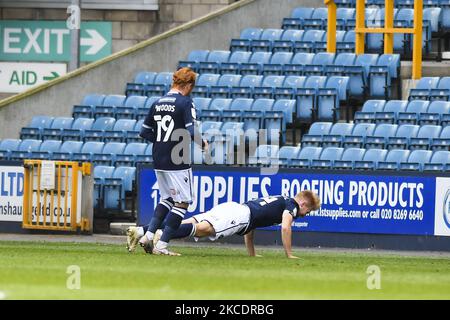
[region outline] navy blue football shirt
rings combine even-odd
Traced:
[[[196,124],[196,114],[195,107],[192,100],[189,96],[184,96],[177,91],[169,91],[166,95],[155,101],[151,107],[142,127],[141,136],[153,143],[153,158],[154,168],[158,170],[183,170],[191,168],[190,161],[190,141],[188,141],[187,148],[181,148],[181,152],[178,155],[183,158],[187,156],[188,161],[180,162],[179,158],[175,164],[172,157],[172,151],[175,146],[181,142],[181,138],[173,141],[172,136],[175,130],[180,129],[187,129],[190,133],[191,139],[194,135]],[[189,152],[188,155],[183,154],[183,150]]]
[[[256,228],[281,224],[283,214],[285,211],[292,215],[293,219],[299,217],[299,207],[296,201],[292,198],[281,196],[272,196],[250,201],[245,203],[250,209],[250,219],[249,224],[244,233],[247,233]]]

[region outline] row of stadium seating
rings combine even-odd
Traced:
[[[407,149],[414,150],[416,149],[449,150],[450,144],[450,126],[443,127],[435,125],[423,125],[423,126],[407,124],[402,125],[392,124],[385,124],[361,123],[357,124],[347,123],[337,123],[333,124],[329,122],[314,122],[309,130],[308,134],[303,135],[302,140],[302,146],[321,146],[354,147],[370,149],[372,148],[389,149]]]
[[[312,29],[307,30],[299,29],[261,29],[249,28],[243,30],[239,39],[232,39],[230,47],[231,52],[241,51],[260,52],[268,52],[272,53],[281,52],[291,52],[296,53],[303,52],[318,53],[327,51],[327,31]],[[336,49],[337,53],[348,52],[355,52],[355,34],[354,30],[336,30]],[[412,36],[408,34],[395,34],[393,46],[395,52],[406,56],[412,48]],[[365,35],[365,43],[366,51],[376,53],[382,52],[384,39],[382,34],[369,33]],[[432,40],[432,34],[425,29],[423,36],[422,43],[426,53],[431,52]],[[262,32],[261,38],[265,33],[274,34],[282,33],[281,37],[274,36],[275,40],[270,40],[264,39],[260,40],[250,39],[250,34]],[[409,27],[403,24],[397,23],[396,27]]]
[[[338,54],[328,53],[302,53],[278,52],[273,54],[266,52],[257,52],[253,53],[244,51],[233,52],[223,51],[196,50],[191,52],[186,61],[180,61],[179,67],[189,67],[200,73],[216,72],[228,76],[223,79],[213,78],[214,83],[209,83],[210,86],[230,87],[245,86],[238,82],[239,77],[231,77],[232,73],[244,75],[255,74],[263,75],[306,76],[316,75],[323,76],[350,76],[350,93],[353,97],[372,96],[386,96],[386,88],[390,87],[392,80],[398,78],[400,65],[400,55],[381,54],[368,54],[356,55],[352,53],[342,53]],[[127,83],[126,94],[150,95],[146,92],[153,94],[153,89],[161,89],[160,84],[161,80],[157,79],[158,75],[139,73],[136,78],[134,83]],[[200,74],[198,86],[203,85],[201,79],[204,74]],[[235,93],[231,88],[229,94]],[[221,94],[218,90],[212,93]],[[143,84],[144,78],[147,83]],[[153,78],[154,84],[150,83]]]
[[[442,16],[443,14],[442,21],[446,16],[450,8],[450,0],[427,0],[423,2],[423,8],[442,8]],[[414,0],[394,0],[394,8],[409,8],[414,9]],[[336,5],[340,8],[356,8],[356,0],[335,0]],[[380,7],[384,7],[385,3],[385,0],[365,0],[365,4],[367,8],[376,6]]]
[[[435,101],[413,100],[409,101],[403,100],[391,100],[387,101],[383,100],[367,100],[364,104],[361,111],[357,111],[354,116],[354,123],[385,123],[408,124],[420,124],[418,125],[429,124],[440,125],[445,126],[450,124],[450,102],[446,101]]]
[[[75,119],[71,117],[63,117],[35,116],[32,120],[29,126],[21,129],[20,139],[60,140],[65,141],[69,140],[76,141],[97,141],[99,140],[107,142],[117,141],[122,142],[134,142],[140,140],[138,134],[142,126],[143,120],[137,121],[133,119],[121,119],[117,120],[112,117],[86,118],[80,117]]]
[[[434,100],[441,100],[448,101],[450,98],[450,77],[422,77],[418,82],[415,88],[410,90],[408,99],[411,100],[416,100],[416,99],[433,101]]]
[[[44,159],[54,160],[92,162],[96,165],[133,166],[140,162],[152,162],[152,145],[145,143],[136,143],[110,142],[106,143],[99,141],[92,141],[84,142],[80,141],[42,140],[27,139],[23,140],[17,139],[5,139],[0,142],[0,159],[5,160]]]
[[[321,29],[326,30],[328,19],[328,8],[311,8],[301,7],[293,10],[290,18],[283,18],[282,29]],[[423,17],[424,27],[428,26],[431,32],[437,32],[450,26],[445,19],[448,13],[443,11],[439,6],[434,6],[423,9]],[[355,8],[338,8],[337,13],[337,27],[344,30],[355,29]],[[381,26],[384,24],[385,12],[384,4],[379,7],[369,7],[365,8],[365,19],[367,27]],[[398,27],[412,27],[414,20],[414,10],[411,8],[394,8],[394,25]]]
[[[439,150],[435,151],[427,150],[411,150],[394,149],[390,150],[382,149],[345,148],[335,147],[314,147],[310,146],[301,148],[297,147],[282,147],[280,150],[278,146],[270,145],[261,145],[257,149],[252,157],[250,157],[249,162],[254,165],[279,165],[283,167],[287,167],[317,169],[341,169],[364,170],[403,170],[426,171],[450,171],[450,151]]]

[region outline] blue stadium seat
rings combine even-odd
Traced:
[[[235,98],[237,99],[233,99],[230,108],[230,110],[234,110],[245,111],[251,110],[251,108],[254,102],[254,99],[246,98]]]
[[[409,145],[410,141],[411,138],[415,138],[419,132],[420,126],[416,125],[405,124],[399,126],[395,135],[395,137],[390,137],[388,138],[388,142],[387,149],[407,149]]]
[[[349,77],[336,76],[332,76],[328,78],[326,83],[325,88],[320,88],[317,90],[316,97],[317,108],[315,108],[315,119],[321,121],[330,121],[337,122],[340,118],[340,101],[346,101],[348,97],[349,85]]]
[[[99,105],[103,105],[103,102],[106,96],[103,94],[89,94],[83,98],[82,105],[89,105],[94,106]]]
[[[240,73],[243,75],[254,75],[261,74],[262,70],[264,64],[268,64],[269,63],[272,56],[273,55],[269,52],[254,52],[251,56],[249,62],[247,63],[241,63],[240,69]]]
[[[145,107],[146,100],[149,98],[145,96],[131,96],[127,98],[123,107],[117,107],[116,110],[115,115],[116,119],[135,119],[137,115],[139,109]]]
[[[228,62],[225,62],[221,63],[220,68],[220,73],[223,74],[239,74],[240,72],[240,68],[242,63],[248,63],[251,57],[252,53],[253,52],[245,51],[234,51],[230,56]]]
[[[324,88],[326,83],[327,77],[323,76],[309,76],[306,81],[303,88],[297,90],[296,95],[297,106],[296,109],[297,118],[302,122],[310,123],[313,119],[313,111],[315,108],[316,93],[318,88]]]
[[[31,155],[32,158],[35,159],[47,160],[53,158],[53,153],[55,152],[59,152],[59,150],[62,144],[62,141],[56,140],[46,140],[42,142],[40,146],[39,151],[33,151]]]
[[[408,103],[408,104],[405,112],[399,112],[397,118],[397,123],[400,124],[414,124],[418,123],[418,119],[420,114],[426,112],[428,108],[430,102],[429,101],[419,100],[413,100]]]
[[[189,53],[187,60],[185,60],[179,61],[178,67],[180,68],[184,67],[188,67],[197,72],[199,71],[199,63],[202,62],[206,61],[209,54],[209,50],[194,50]]]
[[[284,70],[284,66],[288,64],[290,64],[291,60],[292,60],[293,54],[292,52],[277,52],[272,55],[269,64],[265,64],[263,65],[262,74],[266,76],[269,75],[282,75]]]
[[[73,155],[77,153],[80,153],[83,146],[83,142],[79,141],[67,141],[63,142],[58,151],[53,152],[51,160],[64,160],[66,161],[73,160]]]
[[[261,98],[259,99],[255,99],[251,109],[253,111],[262,111],[263,113],[267,111],[271,111],[274,103],[276,101],[273,99]]]
[[[410,154],[407,162],[404,162],[400,163],[400,169],[403,170],[423,171],[424,164],[430,162],[433,152],[429,150],[413,150]]]
[[[153,162],[153,144],[151,143],[149,143],[143,155],[139,155],[139,154],[135,156],[136,162],[136,166],[140,163],[149,163]]]
[[[424,171],[449,171],[450,169],[449,164],[450,166],[450,151],[439,150],[434,152],[429,163],[424,163],[423,168]]]
[[[249,51],[252,40],[256,40],[260,39],[263,29],[259,28],[246,28],[241,31],[239,39],[233,39],[231,40],[230,49],[232,52],[237,51]]]
[[[116,109],[117,107],[121,107],[125,104],[126,96],[122,95],[109,95],[105,97],[105,98],[102,105],[96,105],[93,114],[94,118],[107,117],[115,117]]]
[[[300,147],[288,146],[284,146],[279,149],[278,156],[278,158],[272,158],[271,161],[272,164],[278,163],[278,165],[283,166],[289,166],[291,163],[292,159],[296,159],[300,151]]]
[[[324,135],[328,135],[333,125],[331,122],[313,122],[308,132],[308,134],[304,134],[302,137],[302,146],[321,146],[322,142],[322,139]]]
[[[273,42],[276,40],[280,40],[282,35],[284,31],[283,29],[264,29],[259,39],[253,39],[250,44],[250,51],[256,52],[257,51],[272,52],[273,46]]]
[[[444,114],[445,115],[449,115],[450,113],[450,102],[446,101],[432,101],[429,105],[428,109],[427,109],[426,113],[422,113],[420,114],[419,115],[418,123],[421,125],[428,124],[440,125],[443,119]]]
[[[210,52],[207,58],[207,61],[203,62],[199,62],[199,66],[198,69],[199,73],[218,73],[220,69],[221,63],[227,63],[231,54],[230,51],[219,50],[215,50]]]
[[[352,147],[361,148],[363,147],[365,142],[366,136],[370,136],[373,135],[376,125],[372,123],[357,123],[356,125],[355,123],[352,133],[349,135],[344,135],[342,144],[345,148]]]
[[[32,152],[38,152],[40,148],[40,146],[42,142],[41,140],[31,139],[24,139],[26,140],[22,140],[17,150],[15,151],[11,151],[10,155],[10,159],[13,160],[18,160],[27,159],[32,157]]]
[[[391,100],[386,102],[386,104],[385,104],[382,112],[376,112],[375,115],[375,122],[378,123],[396,123],[398,117],[398,113],[401,112],[405,112],[408,104],[408,101],[404,100]]]
[[[279,87],[275,88],[274,94],[274,98],[277,99],[294,99],[298,88],[302,88],[303,87],[306,80],[306,76],[297,76],[289,75],[291,76],[286,76],[286,77],[282,86],[283,87]]]
[[[303,35],[302,40],[294,43],[294,51],[295,53],[302,52],[315,52],[315,48],[316,44],[317,43],[321,42],[325,31],[321,30],[306,30]]]
[[[359,97],[357,98],[365,97],[368,93],[368,83],[370,66],[375,65],[379,58],[378,54],[362,54],[358,55],[353,66],[346,66],[344,70],[345,75],[350,76],[350,94],[354,97]]]
[[[438,138],[433,138],[432,141],[431,149],[434,150],[450,150],[450,126],[447,125],[447,126],[443,128]]]
[[[126,208],[126,196],[133,191],[133,187],[136,177],[136,168],[132,167],[117,167],[114,171],[112,178],[105,178],[104,191],[104,208],[107,210],[116,210],[120,212]]]
[[[116,155],[116,159],[115,164],[117,166],[129,166],[133,167],[136,166],[137,158],[137,157],[145,154],[146,148],[149,146],[145,143],[130,143],[128,144],[127,144],[123,152],[123,154]]]
[[[279,111],[283,112],[283,129],[282,127],[283,132],[285,132],[287,125],[292,125],[294,120],[293,117],[295,110],[295,100],[289,99],[280,99],[276,100],[274,105],[272,111],[279,112]]]
[[[259,87],[255,87],[253,91],[253,97],[254,99],[263,98],[272,98],[274,94],[275,90],[275,88],[281,87],[286,77],[282,76],[269,75],[269,76],[264,77],[262,85]]]
[[[375,113],[382,112],[387,101],[383,100],[367,100],[364,104],[361,111],[357,111],[354,116],[354,122],[357,123],[374,123],[375,121]]]
[[[254,88],[257,87],[261,86],[263,80],[263,76],[259,75],[246,75],[244,76],[243,76],[239,85],[239,87],[232,87],[231,90],[233,99],[234,98],[252,98]]]
[[[93,171],[94,175],[94,208],[97,209],[103,209],[104,205],[104,201],[103,188],[105,181],[106,178],[111,178],[115,169],[115,167],[109,166],[95,166]]]
[[[154,96],[163,96],[169,89],[172,83],[173,76],[173,72],[161,72],[156,75],[153,84],[146,84],[144,87],[144,94],[142,95],[145,95],[149,97]]]
[[[311,64],[313,59],[315,55],[314,53],[299,52],[294,55],[292,59],[290,64],[288,64],[284,65],[284,75],[288,76],[289,75],[293,75],[297,76],[303,73],[304,71],[304,67],[307,65]]]
[[[84,131],[84,136],[83,138],[85,142],[90,141],[100,141],[104,139],[104,135],[106,131],[110,131],[113,130],[116,121],[115,118],[111,117],[100,117],[96,119],[91,128]]]
[[[277,40],[273,41],[273,44],[272,49],[274,53],[279,52],[291,52],[293,51],[295,42],[301,41],[302,38],[304,33],[304,30],[299,30],[292,29],[288,30],[285,30],[282,35],[280,40]]]
[[[117,155],[122,154],[126,146],[126,143],[118,142],[109,142],[104,144],[104,146],[101,152],[102,153],[94,153],[93,158],[93,162],[100,165],[114,165],[116,158]]]
[[[391,94],[391,85],[392,79],[396,79],[399,75],[400,61],[400,56],[397,54],[384,54],[379,57],[376,66],[371,66],[369,70],[369,93],[371,97],[378,97],[383,98],[387,100]]]
[[[332,65],[334,61],[335,57],[335,53],[322,52],[320,52],[315,54],[311,64],[308,64],[304,66],[303,73],[305,75],[324,75],[324,67],[328,65]]]
[[[400,163],[405,162],[407,162],[408,158],[410,154],[410,150],[396,149],[390,149],[384,161],[380,161],[378,164],[378,170],[399,170],[400,168]]]
[[[447,101],[450,100],[450,77],[442,77],[440,80],[436,89],[430,89],[429,96],[428,98],[430,101],[439,100]]]
[[[157,74],[156,72],[152,72],[142,71],[137,74],[134,80],[134,82],[128,83],[127,83],[125,91],[125,95],[127,96],[140,95],[144,95],[144,90],[145,84],[153,84],[155,78]],[[101,101],[101,102],[93,104],[94,105],[102,105],[103,101]],[[84,116],[86,115],[81,115]]]
[[[240,138],[244,133],[244,124],[241,122],[225,122],[221,128],[221,132],[224,137],[229,141],[233,141],[233,145],[238,146],[240,146],[241,139]]]
[[[0,159],[7,160],[9,160],[12,152],[15,151],[19,150],[19,147],[22,141],[23,140],[17,139],[5,139],[0,142]]]
[[[221,116],[220,120],[225,123],[226,122],[242,122],[242,118],[243,112],[240,110],[233,109],[232,106],[230,110],[223,110]]]
[[[138,142],[142,142],[145,140],[139,136],[144,120],[143,119],[137,121],[133,130],[127,131],[126,134],[126,141],[127,143]]]
[[[415,88],[411,89],[410,88],[409,96],[408,100],[428,100],[429,94],[431,89],[436,89],[438,85],[440,78],[438,77],[422,77],[418,82]]]
[[[220,135],[221,135],[221,131],[220,130],[223,124],[222,122],[216,121],[203,121],[201,124],[200,132],[201,130],[202,135],[206,140],[211,141],[215,136]]]
[[[212,100],[211,98],[195,97],[193,98],[193,102],[195,106],[197,112],[201,112],[203,110],[208,110],[209,108],[209,106]]]
[[[413,138],[410,139],[410,144],[409,149],[413,150],[416,149],[427,149],[431,146],[432,140],[439,137],[442,130],[442,126],[430,125],[425,125],[420,127],[417,137]]]
[[[104,130],[103,138],[104,142],[110,142],[114,141],[121,142],[126,142],[127,140],[127,132],[132,131],[134,131],[134,129],[136,125],[136,120],[132,119],[118,119],[114,124],[113,128],[108,130],[109,129]]]
[[[303,23],[303,28],[306,29],[324,29],[327,24],[328,11],[327,8],[315,8],[311,18],[305,19]]]
[[[231,88],[234,87],[238,87],[240,83],[242,77],[241,75],[229,74],[225,74],[220,77],[220,78],[216,85],[211,86],[210,91],[210,97],[214,98],[218,97],[227,98],[231,96]]]
[[[232,99],[222,98],[216,98],[211,101],[209,109],[212,110],[229,110],[231,105]]]
[[[362,161],[366,150],[361,148],[348,148],[346,149],[345,149],[340,159],[334,161],[333,166],[334,169],[353,169],[355,161]]]
[[[323,135],[322,140],[322,147],[328,147],[332,146],[336,147],[340,147],[343,142],[343,137],[346,136],[351,135],[352,131],[353,131],[354,125],[350,123],[335,123],[328,134]]]
[[[365,153],[362,161],[355,161],[354,165],[355,169],[360,170],[374,170],[378,167],[378,163],[385,160],[388,151],[384,149],[368,149]]]
[[[210,88],[211,86],[215,86],[220,78],[220,74],[218,74],[204,73],[199,76],[195,86],[192,92],[192,95],[196,97],[207,97],[209,96]]]
[[[93,162],[94,160],[94,155],[102,153],[105,144],[103,142],[95,141],[90,141],[83,144],[80,150],[72,153],[71,158],[73,160],[85,162]]]
[[[366,136],[365,144],[365,148],[367,149],[376,148],[384,149],[385,146],[388,142],[389,137],[394,137],[398,128],[398,125],[394,124],[389,124],[381,123],[383,124],[378,124],[374,131],[373,136]]]
[[[69,129],[64,128],[61,133],[61,140],[64,141],[70,140],[79,141],[84,139],[84,132],[87,130],[91,129],[93,124],[95,120],[92,118],[78,118],[73,121],[71,128]],[[57,120],[56,118],[55,121]]]
[[[271,159],[273,158],[277,158],[278,157],[279,147],[278,145],[259,145],[256,149],[253,155],[248,157],[248,164],[251,165],[267,165],[269,164]]]
[[[292,167],[301,168],[308,168],[311,166],[311,162],[314,160],[318,160],[322,151],[322,147],[305,146],[307,147],[302,147],[299,153],[297,158],[291,160],[291,165]]]
[[[312,168],[317,168],[328,169],[333,167],[334,163],[334,161],[339,160],[340,160],[344,151],[344,148],[336,147],[325,147],[327,148],[323,148],[323,150],[321,153],[319,160],[312,160],[311,165]]]
[[[21,139],[41,139],[44,129],[50,128],[54,119],[53,117],[47,116],[34,116],[28,126],[21,129],[20,136]]]

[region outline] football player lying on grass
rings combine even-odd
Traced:
[[[320,206],[320,200],[316,193],[309,191],[302,191],[293,198],[281,196],[272,196],[250,201],[243,204],[232,202],[223,203],[216,206],[207,212],[193,216],[183,221],[176,233],[174,239],[192,236],[196,239],[203,237],[208,237],[212,241],[235,234],[244,235],[245,242],[249,256],[257,256],[255,252],[253,241],[254,229],[261,227],[266,227],[274,225],[281,224],[282,242],[287,258],[298,258],[292,254],[291,243],[291,228],[293,220],[299,217],[303,217],[312,211],[318,210]],[[138,242],[144,249],[148,253],[152,253],[154,249],[154,245],[158,240],[160,233],[159,231],[151,241],[145,237],[146,227],[129,227],[127,231],[127,247],[129,252],[134,252]],[[172,255],[180,255],[176,253]]]

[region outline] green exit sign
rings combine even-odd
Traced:
[[[0,61],[71,61],[71,56],[70,36],[71,30],[67,29],[66,21],[32,21],[4,20],[0,22]],[[95,61],[111,54],[112,40],[112,22],[82,22],[80,33],[80,61],[87,62]]]

